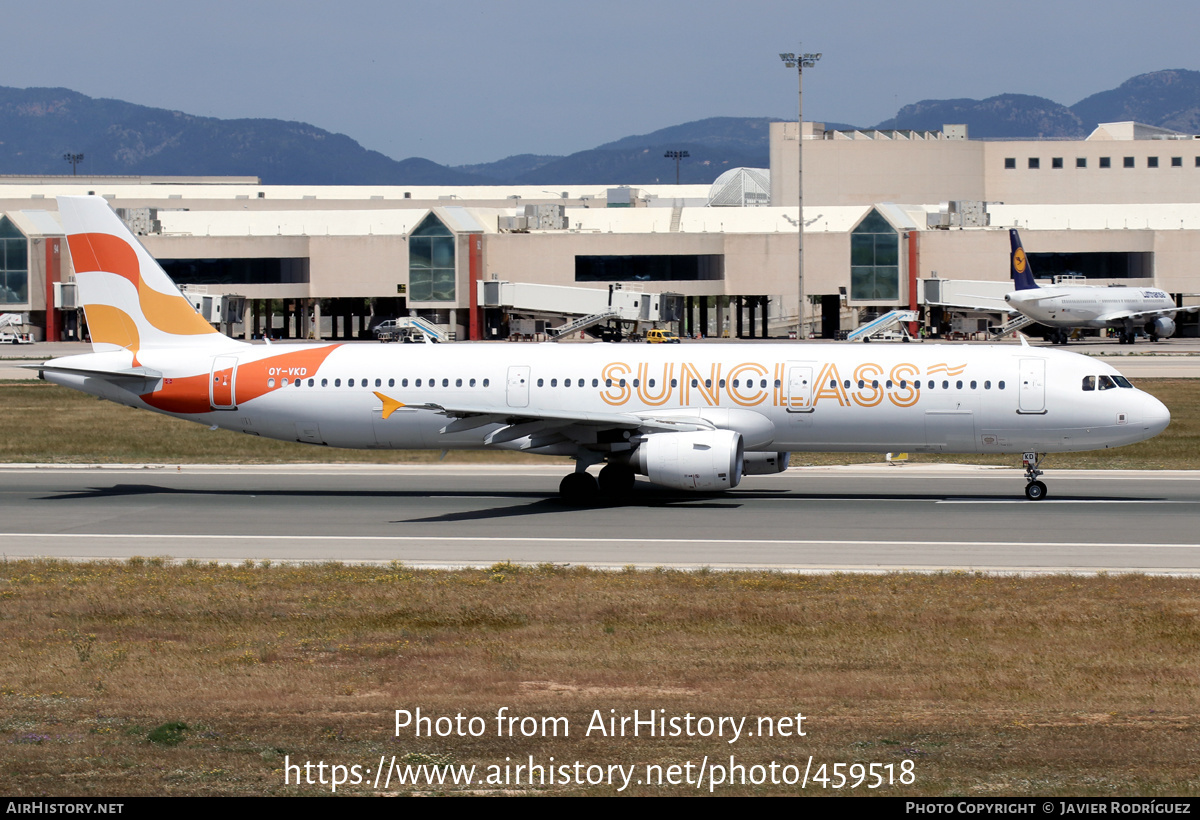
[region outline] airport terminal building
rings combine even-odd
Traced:
[[[578,289],[654,294],[653,323],[707,336],[783,336],[797,329],[799,228],[797,193],[799,146],[803,146],[804,246],[805,335],[833,337],[865,316],[906,306],[922,310],[927,323],[943,324],[955,308],[943,283],[970,279],[995,300],[1008,288],[1008,227],[1019,227],[1036,276],[1080,276],[1090,283],[1159,287],[1184,304],[1200,302],[1200,138],[1133,123],[1103,124],[1084,140],[972,141],[962,125],[936,131],[827,131],[818,123],[772,125],[769,169],[732,169],[711,186],[647,184],[479,187],[264,186],[254,178],[0,177],[0,313],[26,314],[37,338],[75,339],[85,332],[73,301],[71,263],[54,202],[55,195],[99,194],[112,205],[211,321],[240,336],[360,338],[384,318],[422,316],[460,339],[502,339],[591,310],[570,305]],[[547,287],[554,299],[495,301],[488,281]],[[989,319],[961,311],[965,317],[982,329]]]

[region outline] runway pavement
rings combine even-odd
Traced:
[[[18,467],[0,469],[0,551],[5,557],[126,558],[136,555],[224,561],[394,561],[433,566],[485,565],[504,560],[598,566],[757,568],[816,571],[979,570],[1011,572],[1112,571],[1200,574],[1200,472],[1055,472],[1051,457],[1045,477],[1050,493],[1046,501],[1027,502],[1019,470],[972,467],[910,465],[796,469],[782,475],[748,478],[734,491],[717,495],[687,495],[653,488],[639,481],[639,492],[626,503],[574,509],[554,497],[562,467],[401,466],[131,467],[84,468]]]

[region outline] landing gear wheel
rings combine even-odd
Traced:
[[[598,485],[600,493],[606,496],[618,498],[626,496],[632,492],[635,481],[635,473],[627,464],[611,463],[602,468],[598,476]]]
[[[1027,481],[1025,492],[1027,499],[1034,501],[1042,500],[1047,495],[1047,486],[1037,478],[1044,473],[1039,469],[1041,461],[1046,457],[1044,453],[1025,452],[1023,456],[1024,475]]]
[[[577,472],[565,476],[560,483],[559,490],[560,498],[569,504],[576,505],[582,505],[590,503],[595,499],[598,489],[596,479],[587,472]]]

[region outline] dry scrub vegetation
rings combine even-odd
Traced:
[[[414,463],[438,461],[438,451],[365,451],[343,450],[270,440],[222,430],[211,431],[201,425],[102,401],[68,389],[38,382],[0,384],[0,405],[5,411],[6,436],[0,439],[0,462],[107,463],[266,463],[298,462],[347,463]],[[1172,423],[1166,432],[1149,441],[1115,450],[1053,455],[1053,468],[1195,469],[1200,463],[1200,379],[1144,379],[1137,386],[1158,397],[1172,410]],[[549,464],[547,457],[504,451],[454,451],[446,459],[452,462],[528,463]],[[845,464],[881,461],[877,454],[850,454],[794,453],[792,466]],[[913,454],[913,463],[955,462],[1019,466],[1019,456],[941,456]]]
[[[400,566],[218,566],[135,559],[125,563],[5,562],[0,570],[0,782],[10,795],[261,794],[322,793],[319,787],[284,786],[283,758],[375,766],[381,755],[485,765],[520,759],[648,764],[736,758],[746,763],[916,762],[917,782],[875,793],[946,795],[1194,795],[1199,793],[1200,580],[1134,576],[1021,578],[974,575],[796,575],[765,573],[608,572],[502,564],[476,571],[423,571]],[[808,716],[806,738],[687,739],[582,737],[593,709],[636,710],[712,716]],[[514,715],[569,717],[570,738],[533,739],[485,737],[420,740],[393,736],[393,709],[420,707],[425,714],[494,716],[502,705]],[[790,792],[795,788],[737,786],[721,794]],[[691,787],[633,787],[632,794],[689,793]],[[541,793],[578,793],[585,789],[553,787]],[[372,793],[365,786],[338,793]]]

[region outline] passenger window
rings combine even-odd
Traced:
[[[469,381],[469,387],[473,387],[472,388],[476,386],[476,379],[472,378]]]
[[[872,380],[871,384],[873,389],[878,389],[879,385],[879,384],[878,380]]]
[[[419,387],[418,388],[422,386],[422,380],[418,378],[418,379],[415,380],[415,387]]]
[[[626,380],[622,378],[622,379],[619,380],[619,387],[623,388],[626,387]]]
[[[648,382],[648,388],[654,388],[655,386],[655,380],[653,379],[649,379]]]
[[[865,386],[865,381],[860,379],[857,383],[857,385],[859,389],[863,389]]]
[[[675,379],[671,379],[671,387],[673,388],[677,387],[677,380]]]
[[[698,386],[698,380],[696,379],[692,379],[691,382],[691,387],[693,388],[697,388]]]
[[[830,388],[836,388],[837,385],[835,380],[830,379]],[[776,380],[776,387],[780,387],[779,381],[780,380]]]
[[[766,388],[767,386],[767,381],[763,378],[760,382],[760,388]]]
[[[537,385],[539,388],[544,386],[544,381],[541,377],[537,381]]]
[[[973,379],[970,383],[970,388],[973,390],[977,389],[977,382]]]
[[[404,387],[408,387],[408,379],[404,377],[401,381],[401,386]]]
[[[726,381],[725,379],[721,379],[720,381],[719,379],[719,387],[723,389],[724,388],[726,387]]]
[[[323,378],[321,381],[321,386],[323,387],[327,387],[328,385],[328,379]]]
[[[598,387],[598,379],[593,378],[592,381],[592,387]]]
[[[963,387],[963,383],[962,380],[958,380],[956,383],[956,389],[960,389],[960,391]]]
[[[736,389],[740,386],[740,380],[736,379],[732,381],[732,387]]]
[[[606,378],[605,382],[605,386],[607,387],[611,387],[613,386],[613,382],[611,378]]]
[[[460,378],[456,379],[456,387],[462,387],[462,380],[463,379]]]
[[[442,382],[442,386],[444,387],[448,387],[449,385],[449,380],[445,378],[443,378]]]
[[[893,385],[893,383],[890,379],[885,382],[885,387],[889,389],[891,389]]]
[[[268,387],[271,388],[275,387],[275,379],[271,377],[268,381]]]
[[[705,382],[705,387],[707,388],[711,388],[712,386],[712,380],[710,379],[706,379]]]
[[[388,381],[388,386],[390,387],[394,387],[395,385],[395,379],[391,377]]]
[[[294,382],[294,386],[298,387],[301,386],[301,380],[297,378]]]
[[[985,390],[989,390],[991,388],[991,384],[990,380],[986,380],[984,383],[984,388]]]
[[[315,383],[315,380],[310,378],[307,383],[308,387],[313,387]]]
[[[1005,382],[1002,380],[998,382],[998,389],[1003,390],[1005,389]]]
[[[949,381],[945,379],[942,383],[942,389],[949,389]],[[961,387],[961,382],[960,385]]]
[[[565,379],[564,382],[564,387],[570,388],[571,384],[571,379]]]
[[[850,380],[845,380],[844,383],[844,388],[848,390],[851,386],[851,384]]]
[[[550,381],[550,386],[553,387],[557,387],[557,379],[553,377]]]
[[[382,386],[382,384],[381,379],[376,378],[378,379],[375,379],[375,386],[378,387]]]
[[[341,380],[342,379],[338,378],[334,380],[334,386],[336,387],[340,387],[341,385]]]
[[[349,379],[348,382],[348,386],[350,387],[354,387],[355,385],[355,380],[353,379]]]
[[[490,383],[490,380],[485,378],[483,381],[483,387],[488,387]]]
[[[1094,375],[1084,376],[1082,382],[1082,391],[1094,391],[1096,378]]]
[[[640,385],[640,380],[636,378],[632,380],[632,384],[634,388],[638,388]]]

